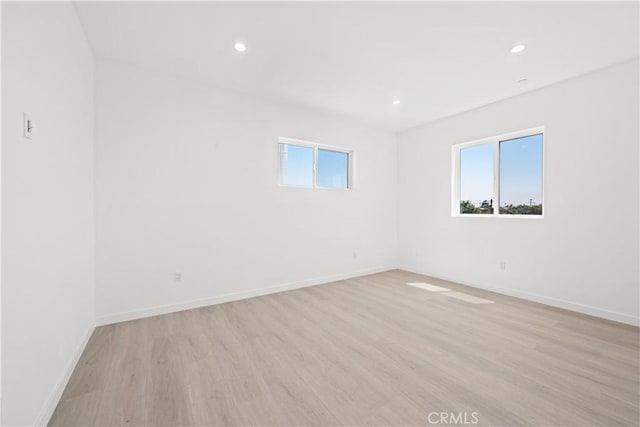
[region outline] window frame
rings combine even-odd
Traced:
[[[306,189],[315,189],[339,191],[348,191],[354,189],[354,150],[352,149],[317,143],[309,141],[286,137],[279,137],[276,145],[278,156],[278,187]],[[313,148],[313,183],[309,186],[288,184],[281,182],[280,144],[292,145]],[[324,150],[347,154],[347,184],[346,188],[332,187],[322,186],[318,185],[318,150]]]
[[[451,214],[452,217],[477,218],[514,218],[543,219],[545,214],[545,165],[546,161],[545,150],[546,143],[544,126],[539,126],[518,131],[506,133],[471,141],[452,145],[452,169]],[[528,215],[500,214],[500,143],[515,139],[536,135],[542,134],[542,190],[541,195],[542,211],[542,215]],[[460,153],[462,149],[480,145],[486,145],[489,144],[494,146],[494,171],[493,186],[494,214],[472,214],[460,212],[461,170],[461,157]]]

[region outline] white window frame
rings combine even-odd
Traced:
[[[507,133],[463,143],[456,144],[452,146],[452,182],[451,214],[453,217],[486,218],[512,218],[543,219],[546,205],[545,200],[545,165],[546,161],[545,150],[546,142],[544,125],[519,131]],[[500,142],[507,141],[513,139],[536,135],[543,134],[542,151],[542,215],[525,215],[503,214],[499,214],[500,204]],[[460,212],[460,192],[461,186],[460,175],[461,171],[460,156],[461,149],[485,144],[492,144],[494,147],[494,177],[493,181],[494,197],[494,214],[464,214]]]
[[[346,148],[317,143],[288,137],[279,137],[277,145],[278,161],[278,186],[290,188],[315,189],[342,191],[352,190],[354,187],[354,150]],[[292,185],[281,182],[280,159],[280,144],[292,145],[313,148],[313,185],[309,186]],[[318,162],[318,150],[320,149],[347,154],[347,188],[329,187],[321,186],[317,184]]]

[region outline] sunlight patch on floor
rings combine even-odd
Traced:
[[[450,291],[450,289],[422,282],[417,282],[419,283],[406,283],[407,285],[434,292],[439,292]]]
[[[474,304],[489,304],[494,303],[493,301],[477,297],[460,292],[450,292],[442,294],[444,295],[464,301]]]

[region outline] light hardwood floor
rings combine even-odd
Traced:
[[[639,425],[639,328],[616,323],[397,270],[328,284],[97,328],[80,360],[49,425],[182,425],[294,426],[303,425],[424,425],[440,420],[440,413],[459,415],[471,423],[475,412],[480,425],[506,426],[525,425],[569,426],[588,425]],[[422,281],[493,301],[493,304],[475,304],[404,284]]]

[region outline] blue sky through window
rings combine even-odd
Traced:
[[[282,184],[297,186],[313,186],[313,162],[314,150],[310,147],[286,144],[282,144],[281,149],[281,160],[283,163],[281,167]],[[282,150],[286,150],[286,155],[282,156]]]
[[[343,188],[348,188],[348,153],[333,151],[322,149],[318,149],[318,166],[317,183],[320,187]]]
[[[542,150],[543,138],[542,134],[528,136],[500,142],[500,206],[511,205],[535,205],[542,204]]]
[[[460,149],[460,201],[470,200],[475,206],[480,206],[483,201],[493,199],[494,179],[494,148],[493,144],[483,144]]]
[[[501,141],[499,145],[500,153],[500,205],[504,207],[508,205],[542,205],[542,154],[543,134],[537,134],[528,136]],[[476,206],[480,206],[484,200],[496,199],[494,193],[494,143],[487,143],[460,149],[460,201],[469,200]]]
[[[312,187],[314,183],[314,148],[312,147],[292,144],[280,143],[280,181],[283,185]],[[319,148],[317,150],[317,167],[316,184],[319,187],[338,188],[349,189],[349,153]]]

